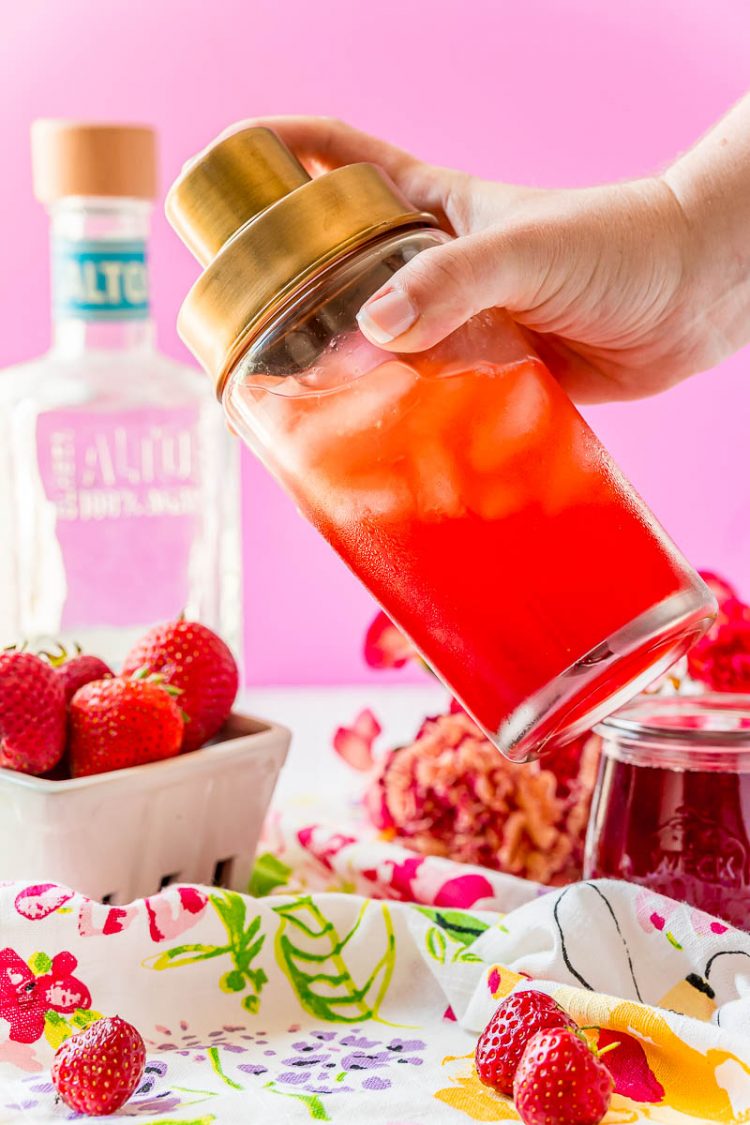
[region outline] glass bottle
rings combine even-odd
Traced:
[[[236,647],[240,620],[236,455],[201,374],[158,353],[149,307],[147,249],[152,201],[155,194],[155,134],[148,128],[39,121],[32,130],[35,194],[49,207],[51,230],[53,339],[49,353],[0,373],[0,530],[5,548],[0,553],[0,644],[78,644],[118,665],[135,638],[149,625],[184,613],[217,629]]]
[[[272,132],[252,127],[222,140],[194,160],[168,194],[167,216],[206,269],[183,304],[178,328],[210,374],[231,424],[295,499],[300,509],[358,576],[502,752],[519,761],[569,740],[621,705],[675,661],[706,628],[716,610],[711,594],[675,548],[506,313],[487,310],[428,352],[396,355],[371,346],[357,330],[356,312],[404,263],[447,238],[430,215],[415,212],[380,169],[360,163],[312,179]]]
[[[750,697],[707,693],[702,696],[642,696],[598,727],[602,750],[585,851],[585,878],[609,877],[626,879],[720,917],[745,930],[750,929]]]

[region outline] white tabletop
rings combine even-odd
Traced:
[[[424,685],[367,685],[342,687],[254,688],[245,690],[238,701],[240,710],[283,724],[292,731],[291,748],[274,796],[274,804],[279,808],[292,801],[295,805],[309,802],[317,807],[341,805],[343,810],[349,798],[363,787],[358,775],[339,759],[332,748],[332,737],[337,727],[350,725],[363,708],[369,707],[383,727],[383,733],[375,744],[375,751],[411,741],[426,715],[439,713],[447,708],[449,696],[439,684],[428,682]]]

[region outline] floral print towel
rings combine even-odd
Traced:
[[[599,881],[546,892],[507,913],[373,899],[338,893],[275,895],[259,899],[213,888],[174,887],[131,905],[100,905],[55,885],[0,885],[0,1123],[46,1124],[76,1117],[54,1098],[48,1067],[57,1044],[101,1013],[119,1014],[137,1025],[147,1042],[148,1062],[141,1088],[116,1117],[170,1125],[223,1125],[320,1121],[397,1125],[516,1120],[512,1105],[479,1084],[471,1061],[475,1037],[502,996],[531,984],[554,994],[581,1023],[596,1026],[601,1044],[619,1042],[607,1058],[617,1084],[609,1124],[750,1121],[750,937],[697,912],[623,883]],[[262,879],[275,882],[267,859]]]

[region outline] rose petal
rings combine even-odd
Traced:
[[[364,739],[372,743],[382,731],[382,727],[374,714],[369,708],[364,708],[356,718],[353,725],[353,729]]]
[[[412,644],[389,619],[386,614],[380,611],[369,627],[366,635],[364,647],[364,657],[367,664],[375,669],[399,668],[405,665],[409,660],[417,655]]]
[[[356,770],[366,772],[371,770],[375,764],[372,749],[373,742],[381,732],[382,728],[370,709],[365,709],[356,717],[352,726],[337,728],[333,738],[333,747],[337,754],[351,767]]]

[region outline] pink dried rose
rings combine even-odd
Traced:
[[[367,795],[367,808],[375,826],[390,831],[401,843],[425,854],[437,855],[518,875],[555,886],[580,877],[584,837],[598,760],[598,740],[586,736],[562,750],[559,756],[520,766],[507,762],[465,713],[457,712],[426,720],[413,744],[387,753]]]
[[[713,627],[693,648],[688,655],[688,667],[691,677],[716,692],[732,692],[737,693],[750,692],[750,606],[736,600],[725,602]]]
[[[735,602],[740,600],[736,590],[727,580],[720,576],[715,572],[708,570],[702,570],[698,572],[702,579],[710,589],[716,598],[719,606],[720,611],[727,602]]]
[[[727,581],[711,571],[700,571],[701,576],[716,596],[719,608],[716,620],[710,629],[697,643],[688,654],[687,661],[689,675],[694,681],[716,692],[750,692],[750,607],[740,599],[735,589]]]

